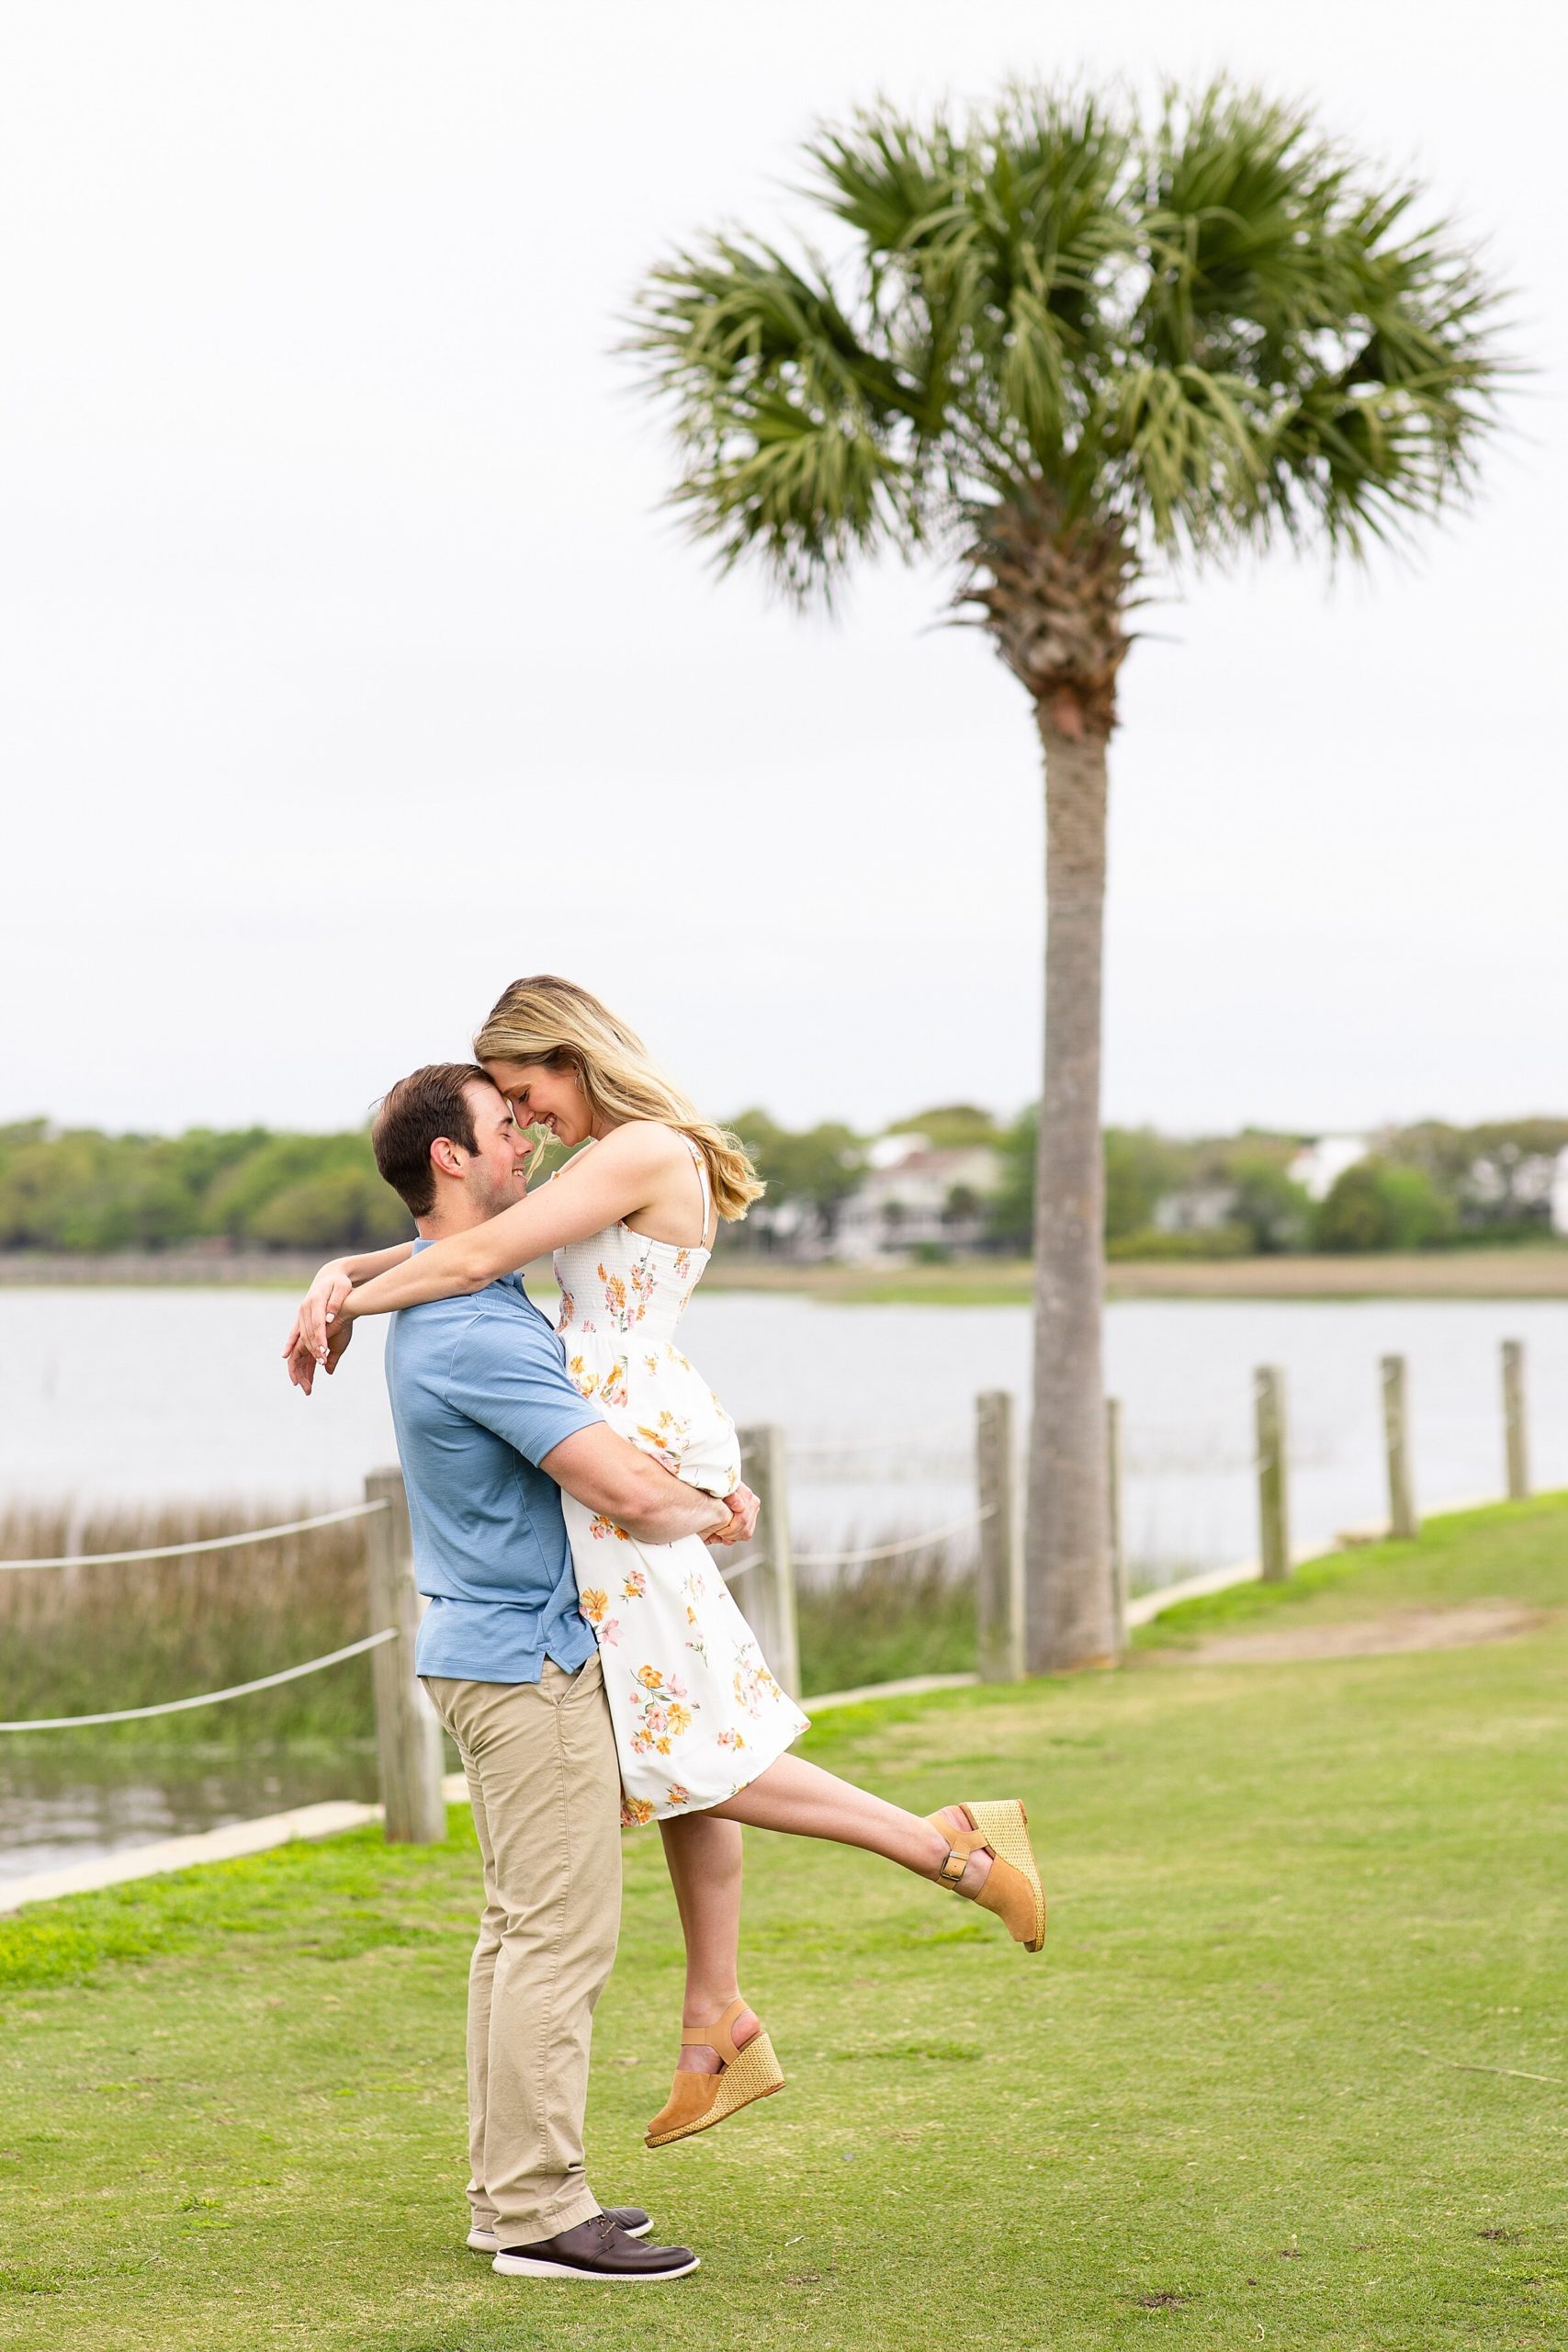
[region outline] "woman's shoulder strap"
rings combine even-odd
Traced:
[[[702,1246],[706,1247],[708,1231],[713,1219],[713,1204],[710,1176],[706,1154],[694,1138],[682,1131],[682,1138],[695,1163],[701,1189],[703,1209],[702,1228]]]

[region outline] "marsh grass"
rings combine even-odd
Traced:
[[[832,1582],[796,1590],[803,1696],[926,1674],[964,1672],[976,1664],[975,1577],[973,1568],[959,1566],[945,1546],[909,1557],[838,1572]],[[870,1537],[866,1545],[889,1539]]]
[[[258,1678],[344,1645],[368,1630],[363,1522],[350,1522],[230,1552],[165,1561],[0,1572],[0,1649],[5,1656],[6,1717],[83,1713],[152,1703]],[[368,1660],[360,1658],[275,1690],[214,1708],[92,1733],[93,1743],[129,1737],[144,1746],[359,1740],[373,1732]],[[13,1509],[0,1514],[0,1559],[95,1554],[206,1539],[307,1516],[310,1505],[270,1505],[264,1510],[217,1503],[102,1510],[75,1520],[62,1509]],[[30,1749],[40,1741],[86,1737],[76,1733],[11,1736]]]
[[[0,1648],[6,1657],[6,1717],[81,1713],[146,1704],[255,1679],[355,1640],[367,1630],[364,1526],[355,1521],[231,1552],[168,1561],[0,1573]],[[797,1596],[804,1688],[807,1693],[926,1673],[966,1671],[975,1663],[974,1572],[946,1544],[908,1558],[848,1571]],[[373,1736],[368,1661],[355,1659],[295,1684],[218,1707],[90,1734],[94,1745],[118,1738],[142,1747],[333,1743]],[[250,1510],[236,1503],[101,1510],[73,1522],[63,1508],[0,1512],[0,1559],[99,1553],[197,1541],[308,1515],[310,1504],[278,1504]],[[881,1528],[852,1537],[846,1549],[894,1540],[903,1530]],[[87,1734],[20,1736],[24,1747]]]

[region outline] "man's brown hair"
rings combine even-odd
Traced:
[[[425,1065],[396,1083],[382,1100],[372,1125],[371,1138],[378,1170],[416,1218],[429,1215],[434,1205],[435,1186],[430,1154],[433,1144],[443,1137],[473,1153],[479,1148],[473,1112],[465,1090],[476,1081],[488,1086],[493,1082],[478,1064]]]

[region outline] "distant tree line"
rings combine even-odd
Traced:
[[[1288,1172],[1303,1138],[1262,1131],[1197,1140],[1170,1139],[1149,1129],[1109,1128],[1104,1136],[1107,1246],[1114,1256],[1233,1255],[1437,1248],[1453,1243],[1542,1238],[1551,1228],[1551,1171],[1568,1139],[1568,1119],[1538,1118],[1461,1127],[1431,1122],[1388,1132],[1314,1204]],[[372,1248],[408,1237],[409,1217],[377,1172],[366,1131],[321,1135],[197,1128],[176,1137],[55,1129],[40,1119],[0,1127],[0,1249],[91,1252],[207,1247],[288,1251]],[[734,1120],[769,1187],[764,1210],[737,1238],[765,1247],[768,1213],[797,1204],[829,1242],[840,1213],[867,1169],[868,1140],[840,1122],[792,1131],[754,1109]],[[987,1143],[999,1155],[999,1189],[964,1209],[983,1208],[989,1247],[1024,1254],[1032,1243],[1037,1116],[1032,1110],[1002,1126],[983,1111],[962,1103],[917,1113],[886,1132],[919,1132],[938,1149]]]
[[[199,1242],[267,1250],[377,1247],[410,1236],[408,1214],[376,1170],[367,1132],[318,1135],[197,1128],[175,1138],[138,1135],[109,1136],[93,1129],[55,1130],[41,1119],[0,1128],[0,1249],[95,1252],[173,1249]]]
[[[1558,1155],[1568,1146],[1568,1119],[1535,1118],[1461,1127],[1433,1121],[1382,1133],[1367,1156],[1341,1172],[1323,1200],[1314,1201],[1289,1171],[1306,1137],[1250,1130],[1227,1137],[1179,1141],[1144,1128],[1105,1130],[1106,1247],[1116,1257],[1277,1254],[1311,1250],[1337,1253],[1540,1239],[1551,1232],[1552,1180]],[[1024,1252],[1031,1247],[1037,1120],[1029,1110],[1000,1136],[1004,1183],[990,1205],[990,1231],[999,1246]]]

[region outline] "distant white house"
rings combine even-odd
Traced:
[[[1557,1156],[1551,1188],[1551,1222],[1552,1232],[1568,1237],[1568,1148],[1564,1148]]]
[[[1372,1145],[1366,1136],[1340,1135],[1321,1136],[1299,1152],[1289,1165],[1288,1173],[1292,1180],[1303,1187],[1314,1203],[1324,1201],[1341,1174],[1369,1156]]]
[[[1156,1230],[1170,1233],[1192,1233],[1214,1230],[1226,1225],[1234,1214],[1236,1202],[1236,1189],[1231,1185],[1187,1186],[1164,1194],[1156,1204],[1152,1218]]]
[[[903,1252],[922,1242],[969,1248],[984,1237],[986,1200],[998,1189],[1002,1165],[1000,1154],[987,1144],[936,1148],[923,1134],[905,1134],[880,1137],[867,1151],[868,1169],[858,1188],[841,1205],[834,1242],[836,1257],[861,1261]]]

